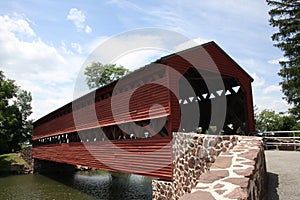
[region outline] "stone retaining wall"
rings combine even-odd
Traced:
[[[169,182],[158,180],[152,181],[153,189],[153,199],[203,199],[207,200],[212,199],[263,199],[266,179],[266,168],[263,147],[261,139],[256,137],[218,136],[202,135],[191,133],[174,133],[173,154],[174,158],[173,165],[173,181]]]
[[[184,195],[180,200],[201,199],[212,200],[225,199],[238,199],[242,200],[247,199],[252,200],[263,199],[265,192],[266,170],[264,152],[261,138],[251,137],[240,137],[237,145],[227,152],[222,152],[211,167],[210,171],[207,172],[202,175],[199,182],[190,194]]]
[[[25,148],[20,150],[21,157],[25,160],[28,165],[32,167],[33,166],[32,151],[32,147],[27,147]]]
[[[236,144],[237,140],[237,136],[224,136],[208,135],[204,135],[193,133],[173,133],[173,181],[171,182],[160,180],[153,180],[152,184],[153,192],[153,199],[178,199],[185,194],[191,192],[194,187],[198,184],[201,174],[209,170],[212,164],[221,152],[226,152],[230,149]]]

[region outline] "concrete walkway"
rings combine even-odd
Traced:
[[[267,199],[270,200],[300,200],[300,152],[290,151],[274,151],[270,150],[265,152],[267,169],[268,173],[268,178]]]

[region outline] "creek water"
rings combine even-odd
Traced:
[[[122,174],[103,172],[76,172],[75,174],[69,175],[42,175],[38,174],[20,175],[9,175],[0,177],[0,199],[3,200],[40,200],[69,200],[90,200],[94,199],[109,200],[143,200],[152,199],[152,190],[151,183],[152,179],[143,176]]]

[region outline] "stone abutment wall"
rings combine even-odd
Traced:
[[[31,147],[27,147],[25,148],[20,150],[20,154],[22,158],[26,161],[28,165],[32,167],[33,166],[32,151],[32,147],[30,146]]]
[[[153,188],[153,199],[244,199],[263,199],[265,182],[266,171],[263,147],[261,139],[256,137],[226,136],[222,136],[202,135],[194,133],[174,133],[173,148],[173,181],[171,182],[160,180],[153,180],[152,184]]]

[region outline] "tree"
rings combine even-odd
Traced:
[[[30,141],[31,137],[32,127],[32,121],[28,119],[31,113],[31,102],[32,98],[30,93],[24,90],[21,90],[19,86],[17,86],[13,80],[7,79],[5,78],[4,73],[0,70],[0,153],[16,151],[16,150],[20,149],[20,145],[25,142]]]
[[[260,113],[256,115],[256,127],[257,131],[261,132],[266,131],[284,131],[297,130],[298,128],[298,124],[296,119],[295,116],[291,115],[287,115],[283,113],[276,114],[275,111],[265,109],[260,112]]]
[[[112,82],[113,81],[117,80],[122,77],[128,73],[130,71],[122,66],[116,66],[116,64],[103,64],[99,62],[93,62],[90,66],[86,67],[84,74],[86,75],[86,80],[87,84],[90,89],[101,87]]]
[[[261,132],[264,131],[272,131],[279,130],[279,117],[275,112],[275,111],[264,109],[266,110],[261,111],[257,116],[256,123],[256,129]]]
[[[285,98],[294,107],[289,111],[293,114],[300,120],[300,53],[300,0],[266,0],[269,6],[273,8],[269,11],[270,19],[269,21],[271,26],[278,27],[278,32],[272,35],[272,40],[277,42],[274,46],[280,48],[284,53],[285,60],[280,62],[282,68],[278,74],[282,77],[282,82],[280,82]]]

